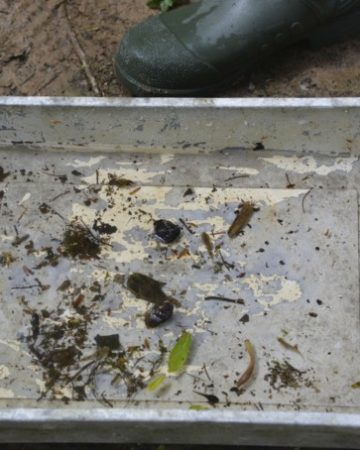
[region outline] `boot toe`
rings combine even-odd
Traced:
[[[178,90],[183,92],[200,89],[206,85],[218,82],[222,78],[217,70],[210,65],[202,61],[187,49],[163,23],[157,15],[130,30],[125,36],[119,46],[114,58],[115,68],[118,76],[134,95],[165,95]]]

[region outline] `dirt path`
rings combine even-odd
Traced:
[[[129,28],[154,13],[146,7],[146,0],[0,0],[0,95],[95,95],[90,85],[70,36],[75,36],[85,56],[85,60],[101,94],[107,96],[123,96],[129,94],[117,81],[114,75],[111,58],[120,39]],[[287,50],[270,66],[265,65],[257,70],[237,87],[222,94],[230,96],[360,96],[360,39],[316,51],[300,47]]]

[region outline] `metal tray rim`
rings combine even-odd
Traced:
[[[69,409],[35,408],[1,408],[0,413],[0,419],[2,423],[9,421],[32,423],[43,423],[69,421],[74,422],[129,422],[163,422],[165,417],[168,422],[176,423],[189,422],[205,422],[235,424],[240,424],[274,425],[289,426],[287,425],[325,427],[336,427],[356,428],[360,427],[360,414],[354,413],[309,412],[279,412],[253,411],[226,411],[217,409],[209,411],[194,411],[182,409],[164,409],[160,411],[152,409],[132,409],[118,408],[110,409],[104,408],[88,409],[82,408],[73,410]]]
[[[297,97],[277,98],[190,98],[159,98],[153,97],[149,98],[113,97],[48,97],[0,96],[0,108],[4,106],[50,106],[95,107],[99,108],[103,107],[160,108],[262,108],[270,109],[275,108],[307,108],[322,109],[351,108],[360,108],[360,97],[343,97],[301,98]]]

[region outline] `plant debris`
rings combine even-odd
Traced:
[[[210,236],[205,232],[204,231],[201,235],[201,237],[202,241],[205,246],[210,257],[213,258],[214,256],[213,249],[213,245]]]
[[[301,355],[301,353],[299,350],[297,345],[293,345],[287,342],[284,338],[280,337],[277,338],[277,339],[280,344],[285,348],[292,351],[297,353]]]
[[[61,253],[65,256],[82,259],[94,259],[98,258],[101,251],[102,244],[107,244],[107,240],[101,238],[90,230],[85,224],[76,217],[66,228],[65,230],[61,247]]]
[[[160,374],[151,380],[147,385],[147,390],[151,392],[156,390],[161,386],[162,386],[165,381],[167,378],[165,374]]]
[[[130,348],[126,351],[121,345],[118,334],[108,335],[99,335],[95,337],[96,347],[89,341],[88,330],[89,325],[97,316],[88,308],[84,308],[81,313],[78,312],[69,316],[61,309],[50,311],[45,310],[36,311],[26,306],[25,312],[31,315],[30,324],[31,329],[26,341],[30,351],[43,370],[43,377],[45,384],[45,389],[40,398],[44,397],[51,393],[52,398],[57,398],[65,387],[70,385],[74,400],[86,400],[90,391],[97,398],[95,381],[98,373],[108,373],[113,375],[112,384],[122,380],[126,387],[128,397],[133,396],[136,391],[144,387],[144,374],[133,372],[138,360],[131,357],[137,351],[136,347]]]
[[[188,332],[184,332],[178,339],[175,345],[171,351],[169,356],[168,365],[168,369],[169,373],[178,373],[182,371],[189,357],[190,352],[192,343],[192,335]]]
[[[297,389],[304,381],[303,376],[305,372],[299,370],[294,367],[287,361],[281,362],[277,361],[273,361],[271,366],[269,366],[269,373],[265,375],[264,379],[269,382],[270,386],[274,389],[278,391],[284,388],[292,388]],[[310,385],[310,381],[306,381],[306,385]]]
[[[195,194],[195,192],[192,188],[188,188],[184,193],[183,197],[184,195],[184,197],[189,196],[191,196]]]
[[[243,299],[234,299],[218,296],[207,296],[206,298],[205,296],[205,301],[219,301],[232,303],[244,305],[245,303]]]
[[[136,297],[149,302],[156,304],[161,304],[165,302],[169,302],[177,306],[181,306],[180,302],[172,297],[168,296],[164,293],[162,289],[166,283],[160,282],[148,276],[144,275],[140,273],[132,273],[128,278],[127,283],[127,287]]]
[[[0,166],[0,182],[4,182],[4,181],[10,174],[10,172],[5,172],[2,166]]]
[[[248,314],[244,314],[240,319],[240,322],[243,324],[248,323],[250,320],[250,318]]]
[[[0,265],[4,267],[9,267],[12,263],[16,261],[16,259],[12,254],[11,252],[2,252],[0,256]]]
[[[120,177],[114,174],[109,173],[108,176],[108,185],[110,186],[114,186],[119,188],[130,187],[134,186],[135,183],[131,180]]]
[[[190,405],[189,410],[200,411],[204,411],[209,410],[209,408],[203,405],[192,404],[194,405]],[[200,393],[199,395],[201,395]]]
[[[98,218],[94,221],[93,226],[93,230],[94,230],[101,235],[102,234],[112,234],[116,232],[117,231],[117,227],[113,225],[103,222]]]
[[[110,335],[96,335],[95,337],[95,341],[98,347],[106,347],[110,349],[111,350],[117,350],[121,348],[121,346],[118,334],[114,334]]]
[[[250,340],[245,340],[245,348],[249,356],[250,360],[247,368],[241,376],[237,381],[236,383],[236,387],[237,389],[241,387],[247,383],[251,378],[254,372],[255,367],[256,363],[256,357],[255,350]]]
[[[235,219],[229,228],[228,233],[229,238],[232,239],[236,238],[243,230],[250,220],[252,216],[254,211],[255,211],[253,203],[247,201],[242,204],[240,212],[237,215]]]

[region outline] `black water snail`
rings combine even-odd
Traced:
[[[156,327],[170,319],[172,316],[174,308],[172,304],[168,302],[158,305],[153,306],[146,312],[145,317],[145,323],[148,328],[152,328]]]
[[[162,243],[169,244],[178,240],[181,234],[181,228],[176,224],[172,222],[167,220],[162,219],[154,221],[154,232],[155,238],[162,242]]]

